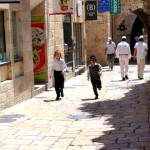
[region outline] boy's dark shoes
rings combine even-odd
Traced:
[[[60,100],[60,99],[57,95],[56,100]]]
[[[98,99],[98,95],[97,96],[96,94],[95,99]]]
[[[64,97],[64,93],[62,91],[61,96],[62,97]]]
[[[122,78],[122,81],[125,81],[125,78]]]
[[[63,89],[61,89],[60,94],[61,92],[61,97],[64,97]]]

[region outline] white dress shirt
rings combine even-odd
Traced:
[[[126,42],[124,41],[121,41],[118,45],[116,51],[116,57],[120,58],[119,57],[119,55],[128,55],[128,58],[132,58],[131,57],[130,45]]]
[[[147,44],[141,41],[140,41],[136,43],[134,47],[137,51],[137,57],[140,58],[145,59],[147,48],[148,50]]]
[[[107,42],[106,45],[107,50],[107,54],[114,54],[115,52],[116,44],[112,41],[111,43]]]
[[[64,60],[62,59],[58,60],[55,58],[52,63],[50,71],[50,76],[53,74],[54,70],[57,71],[63,71],[63,72],[67,70],[67,66]]]

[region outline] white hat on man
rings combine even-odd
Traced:
[[[108,37],[108,41],[111,41],[113,39],[110,37]]]
[[[144,39],[144,37],[145,36],[141,35],[140,34],[139,39]]]
[[[126,39],[126,36],[122,36],[122,39]]]

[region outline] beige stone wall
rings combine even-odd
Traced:
[[[0,110],[6,108],[24,100],[26,100],[32,97],[33,87],[33,62],[31,38],[31,21],[29,15],[30,17],[30,0],[21,0],[21,4],[0,4],[0,8],[1,10],[5,10],[6,38],[7,44],[6,46],[9,53],[11,62],[10,63],[3,66],[0,66],[0,69],[4,68],[3,76],[3,80],[1,80],[0,85]],[[18,20],[18,25],[19,47],[21,52],[22,60],[16,61],[14,59],[13,44],[12,25],[11,14],[12,10],[17,12]]]
[[[87,49],[87,58],[88,60],[91,55],[95,55],[97,58],[97,60],[100,64],[104,65],[108,64],[106,62],[106,56],[104,55],[104,51],[106,44],[108,36],[110,36],[110,27],[109,14],[107,13],[98,13],[98,20],[90,21],[86,21],[85,23],[86,29]]]
[[[20,21],[19,30],[23,31],[19,34],[21,40],[20,45],[20,47],[22,51],[23,60],[20,65],[21,65],[20,69],[24,68],[23,69],[23,71],[20,71],[20,75],[14,75],[13,78],[14,86],[15,90],[17,87],[18,89],[16,92],[14,92],[15,97],[18,97],[19,101],[27,100],[28,99],[32,97],[33,88],[34,84],[33,75],[33,63],[32,46],[32,42],[31,25],[31,18],[29,17],[30,15],[30,0],[21,0],[20,19]],[[26,93],[26,96],[22,96],[22,93]],[[13,63],[13,68],[15,71],[15,66]],[[14,70],[13,73],[15,72]],[[19,93],[18,91],[19,90]]]

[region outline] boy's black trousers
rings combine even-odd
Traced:
[[[60,93],[62,92],[63,94],[64,82],[64,75],[60,74],[63,72],[61,71],[54,71],[55,87],[55,90],[58,98],[59,96],[60,98]]]

